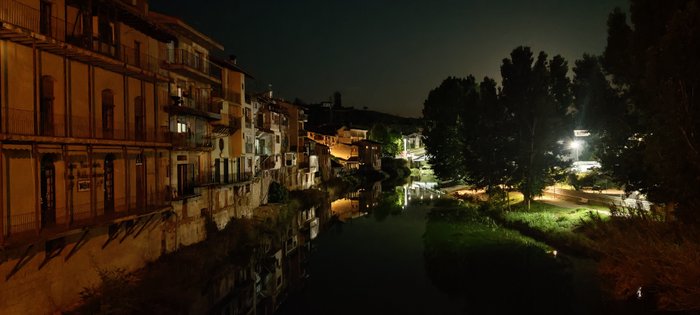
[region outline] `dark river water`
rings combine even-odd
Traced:
[[[573,258],[559,252],[555,256],[553,249],[510,230],[501,228],[475,211],[457,211],[451,202],[440,198],[439,194],[429,189],[423,189],[415,185],[388,189],[369,200],[352,202],[352,198],[336,201],[330,209],[338,220],[323,227],[317,239],[312,242],[310,257],[306,268],[308,277],[299,291],[290,293],[277,314],[645,314],[640,305],[634,301],[623,303],[612,303],[605,300],[595,273],[595,264],[591,261]]]

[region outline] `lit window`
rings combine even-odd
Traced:
[[[177,125],[177,132],[180,133],[186,133],[187,131],[187,127],[186,123],[180,122],[178,122]]]

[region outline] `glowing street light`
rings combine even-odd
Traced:
[[[578,161],[579,159],[579,151],[581,148],[583,144],[583,142],[579,140],[574,140],[570,142],[569,147],[571,149],[575,150],[575,161]]]

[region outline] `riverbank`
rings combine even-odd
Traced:
[[[653,213],[624,209],[610,209],[616,216],[610,216],[608,211],[588,206],[579,207],[551,202],[532,201],[530,208],[514,197],[510,202],[500,200],[488,200],[483,196],[464,194],[453,194],[457,198],[478,206],[482,214],[491,218],[501,226],[513,229],[556,248],[557,252],[597,260],[599,273],[604,282],[605,290],[609,296],[618,300],[640,299],[658,310],[671,311],[681,311],[685,314],[697,314],[700,309],[700,271],[697,263],[700,259],[700,232],[697,227],[667,221]]]

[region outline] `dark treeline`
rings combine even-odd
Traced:
[[[512,187],[522,192],[528,201],[557,179],[567,165],[561,161],[576,128],[590,130],[591,136],[586,139],[593,152],[592,157],[601,161],[603,171],[628,190],[638,190],[647,194],[651,200],[674,209],[679,218],[686,222],[700,222],[700,136],[700,109],[697,96],[700,70],[700,1],[678,0],[670,1],[632,0],[628,15],[617,8],[608,17],[607,46],[602,56],[585,55],[574,62],[572,79],[568,77],[569,65],[561,56],[548,57],[544,51],[536,54],[527,47],[517,47],[501,64],[501,88],[491,77],[478,81],[472,76],[465,78],[448,78],[438,87],[430,92],[423,109],[427,150],[432,156],[432,164],[437,175],[444,179],[460,179],[478,188]]]

